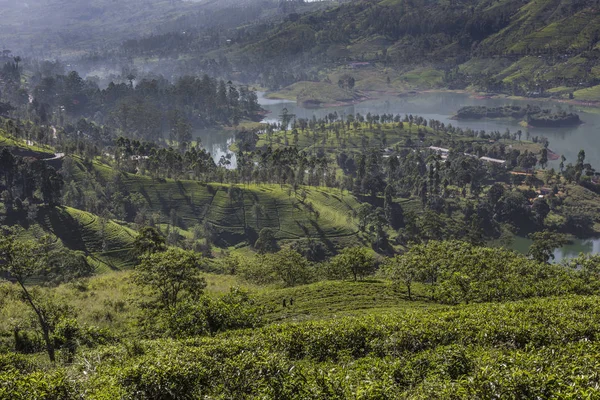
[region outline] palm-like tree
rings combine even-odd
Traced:
[[[257,202],[255,202],[252,207],[251,211],[255,218],[256,226],[257,231],[259,228],[259,219],[263,217],[265,211],[264,206],[263,206]]]

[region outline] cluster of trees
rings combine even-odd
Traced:
[[[223,261],[227,272],[238,274],[246,280],[253,283],[262,285],[275,284],[285,287],[291,287],[306,284],[325,279],[340,280],[351,279],[355,281],[371,275],[376,271],[378,263],[372,252],[362,247],[353,247],[342,249],[339,254],[325,261],[319,262],[314,262],[308,259],[305,255],[301,254],[302,248],[291,246],[277,251],[267,252],[252,259],[243,259],[234,255]]]
[[[261,109],[257,102],[257,94],[246,86],[238,86],[205,75],[201,77],[183,76],[172,83],[162,77],[136,80],[134,72],[123,77],[126,82],[110,82],[105,89],[101,89],[95,80],[82,78],[76,71],[65,74],[40,75],[29,88],[20,82],[19,76],[5,78],[2,84],[18,87],[17,96],[6,90],[0,92],[0,98],[10,101],[3,108],[2,114],[14,107],[19,115],[31,118],[41,125],[54,124],[65,126],[70,123],[76,125],[77,134],[92,139],[98,139],[93,126],[86,126],[86,122],[78,122],[82,117],[117,131],[122,135],[141,140],[157,141],[163,138],[182,143],[190,143],[192,139],[192,129],[221,125],[237,125],[243,119],[255,119]],[[20,72],[15,63],[10,63],[3,69]]]
[[[219,175],[223,175],[227,160],[223,160],[219,166],[224,168],[219,169],[210,154],[198,144],[194,146],[179,146],[179,149],[160,147],[151,142],[142,142],[121,137],[116,140],[113,157],[118,169],[132,173],[148,174],[154,178],[184,178],[198,180],[206,182],[221,180]]]
[[[41,331],[45,349],[51,362],[55,361],[55,351],[57,347],[64,347],[71,357],[74,353],[72,337],[64,335],[69,315],[68,310],[55,302],[50,298],[44,297],[37,288],[30,285],[32,279],[41,279],[47,284],[55,284],[92,275],[94,269],[87,262],[83,254],[66,249],[56,243],[50,235],[44,235],[34,240],[25,238],[25,233],[22,229],[4,226],[0,226],[0,268],[1,276],[17,283],[20,289],[23,301],[32,309],[36,316],[37,328]],[[21,336],[19,329],[15,329],[15,343],[17,347],[21,346],[25,352],[38,350],[30,342],[26,336]]]
[[[553,265],[500,248],[477,247],[464,242],[452,241],[433,241],[413,246],[405,253],[386,260],[384,270],[386,275],[396,283],[405,287],[409,298],[413,298],[412,294],[414,285],[418,283],[425,285],[429,297],[433,300],[451,304],[475,302],[506,301],[526,298],[573,293],[586,293],[590,290],[596,290],[598,274],[589,280],[589,271],[583,272],[559,265]],[[542,246],[538,237],[536,248]],[[534,256],[539,254],[534,249]]]
[[[44,204],[53,206],[61,203],[61,191],[63,184],[63,178],[55,169],[42,160],[14,155],[6,148],[0,148],[0,197],[5,207],[7,214],[33,213],[30,217],[35,218],[35,211],[38,204]]]
[[[132,74],[127,75],[128,83],[110,83],[106,89],[100,90],[95,82],[83,79],[73,70],[70,74],[44,78],[33,90],[34,100],[52,110],[64,109],[65,114],[72,119],[82,117],[91,118],[101,124],[107,124],[137,139],[157,140],[164,133],[172,131],[174,138],[180,141],[187,141],[180,131],[186,129],[185,125],[190,124],[195,127],[204,127],[219,124],[237,124],[242,118],[254,118],[259,109],[256,94],[244,86],[237,87],[229,82],[218,81],[205,75],[201,78],[188,76],[182,77],[172,83],[163,78],[143,79],[135,84],[136,76]]]
[[[474,245],[467,242],[454,240],[443,241],[433,240],[420,244],[414,244],[403,254],[384,258],[375,257],[371,251],[363,247],[344,248],[338,255],[321,262],[310,261],[293,248],[289,247],[248,260],[233,256],[224,260],[225,269],[230,273],[234,273],[255,284],[275,284],[286,287],[302,285],[321,280],[352,280],[363,279],[377,273],[392,280],[395,284],[404,287],[408,298],[414,300],[414,287],[419,286],[419,296],[425,296],[433,301],[449,304],[495,301],[499,302],[572,293],[587,294],[597,292],[600,282],[598,272],[599,260],[597,256],[582,256],[563,265],[549,263],[554,249],[565,243],[564,238],[549,232],[541,232],[532,236],[534,241],[527,256],[502,248],[491,248]]]
[[[133,280],[140,288],[143,294],[139,298],[139,306],[143,311],[139,322],[148,336],[186,337],[217,333],[223,330],[258,327],[261,323],[262,309],[253,302],[248,293],[236,288],[226,295],[218,298],[203,295],[206,282],[202,274],[206,262],[198,253],[175,248],[168,249],[163,246],[141,246],[137,242],[135,246],[145,248],[134,274]]]

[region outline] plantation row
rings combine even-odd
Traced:
[[[156,180],[149,177],[123,173],[97,162],[86,165],[77,158],[73,158],[73,176],[77,182],[98,182],[89,192],[88,198],[114,197],[116,192],[120,193],[122,198],[129,198],[134,195],[140,197],[136,204],[128,204],[123,212],[121,206],[114,207],[122,220],[148,220],[153,213],[160,215],[160,219],[184,230],[189,230],[196,224],[209,224],[220,246],[229,247],[248,239],[248,229],[258,232],[267,227],[274,230],[278,240],[310,237],[337,238],[355,235],[357,230],[352,217],[359,204],[353,197],[336,190],[301,187],[295,190],[277,185],[231,185],[215,183],[205,184],[188,180]],[[102,210],[82,200],[81,208],[99,214]]]
[[[295,399],[488,398],[595,398],[598,394],[598,364],[600,324],[599,297],[568,297],[500,304],[474,305],[436,310],[393,312],[357,318],[345,318],[328,321],[281,324],[251,331],[238,331],[213,337],[181,341],[167,340],[126,342],[84,351],[73,365],[54,369],[37,368],[24,358],[16,355],[0,355],[0,399],[73,399],[83,397],[91,399],[197,399],[201,398],[274,399]]]

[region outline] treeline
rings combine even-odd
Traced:
[[[205,127],[220,124],[237,124],[244,118],[256,118],[256,113],[260,110],[255,93],[244,86],[240,87],[210,78],[206,75],[201,78],[181,77],[173,84],[163,78],[151,79],[143,79],[134,85],[135,75],[126,76],[130,83],[110,83],[107,88],[101,90],[90,80],[85,81],[74,71],[65,76],[47,77],[33,89],[33,107],[49,107],[54,110],[63,107],[66,115],[73,118],[88,117],[100,124],[107,124],[134,138],[150,140],[156,140],[169,131],[177,140],[190,139],[185,131],[191,127]],[[38,112],[41,121],[45,123],[43,111]]]
[[[15,60],[6,63],[0,77],[0,95],[16,108],[15,115],[27,117],[40,125],[54,124],[64,126],[71,124],[77,128],[78,121],[84,118],[113,130],[124,136],[151,141],[166,139],[189,144],[192,140],[192,129],[223,125],[238,125],[242,119],[256,119],[261,109],[257,101],[256,93],[245,86],[239,86],[206,76],[200,77],[184,76],[172,83],[162,77],[137,79],[136,75],[131,72],[122,77],[127,82],[111,82],[104,90],[92,79],[83,80],[75,70],[67,74],[51,74],[58,68],[46,68],[45,64],[38,66],[30,87],[21,82],[22,69]],[[81,132],[76,133],[85,137],[93,133]]]
[[[599,258],[595,256],[581,256],[562,264],[549,264],[555,239],[551,233],[533,235],[534,241],[527,256],[502,248],[489,248],[455,240],[441,241],[435,240],[413,245],[403,254],[389,257],[379,257],[361,247],[345,248],[338,254],[328,259],[307,259],[315,254],[302,255],[303,247],[295,245],[264,254],[254,259],[231,256],[222,261],[224,272],[236,274],[253,283],[263,285],[268,284],[289,287],[307,284],[322,280],[357,280],[377,276],[390,279],[409,300],[426,299],[445,304],[454,304],[478,302],[503,302],[528,298],[575,294],[596,294],[600,288],[598,273]]]
[[[596,191],[592,178],[594,172],[582,153],[576,164],[561,165],[561,171],[548,170],[543,180],[526,173],[509,173],[510,169],[526,171],[548,162],[548,152],[544,147],[539,155],[511,148],[500,139],[519,140],[522,132],[488,133],[461,129],[416,116],[368,115],[347,116],[344,120],[333,114],[325,119],[295,120],[290,123],[291,132],[269,125],[265,132],[243,131],[237,133],[236,168],[232,168],[227,156],[215,163],[210,155],[200,147],[182,148],[161,148],[152,143],[120,138],[105,159],[116,166],[120,171],[151,176],[155,179],[193,179],[201,182],[244,183],[271,183],[290,186],[290,192],[303,203],[302,186],[324,186],[349,191],[366,203],[354,212],[360,231],[365,233],[378,251],[389,251],[392,243],[406,244],[410,242],[461,238],[475,243],[502,236],[505,227],[525,234],[547,228],[560,232],[588,235],[593,231],[593,217],[585,213],[574,213],[563,207],[564,199],[557,195],[562,187],[561,178],[568,182],[578,182]],[[106,192],[104,178],[91,175],[83,183],[69,176],[65,194],[68,204],[98,214],[107,199],[114,197],[116,204],[107,208],[117,210],[118,216],[132,222],[141,209],[145,208],[143,199],[134,200],[123,183],[114,180]],[[412,134],[391,149],[386,141],[393,140],[393,132],[381,130],[382,124],[392,124],[400,133],[416,128],[417,135]],[[423,215],[402,208],[403,199],[418,199]],[[348,142],[356,139],[363,128],[376,133],[373,137],[362,136],[363,140],[358,147],[349,147]],[[451,147],[445,160],[435,151],[428,149],[428,144]],[[545,199],[539,199],[534,189],[545,185],[551,189]],[[301,135],[309,139],[310,149],[303,150],[297,146]],[[480,160],[481,155],[506,160],[504,165]],[[559,219],[545,220],[550,213],[562,215]],[[333,138],[339,144],[333,152],[329,147]],[[390,239],[389,228],[399,234]],[[460,140],[460,137],[479,138],[483,140]],[[93,209],[85,205],[95,198]],[[91,191],[99,196],[81,195]],[[451,138],[440,142],[439,135]],[[529,189],[518,189],[525,182]],[[261,138],[266,143],[258,147]],[[72,168],[68,162],[65,171]]]
[[[38,159],[13,155],[7,148],[0,148],[0,197],[8,216],[19,215],[27,215],[29,219],[34,220],[36,215],[38,204],[44,204],[52,206],[60,204],[63,181],[62,175],[46,162]]]

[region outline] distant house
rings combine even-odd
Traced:
[[[429,146],[428,149],[433,151],[439,153],[447,155],[450,151],[449,149],[438,147],[433,146]]]
[[[500,164],[504,165],[507,162],[504,160],[496,159],[489,157],[481,157],[480,160],[488,162]]]
[[[348,64],[348,66],[354,69],[364,68],[369,66],[371,65],[370,62],[352,62]]]

